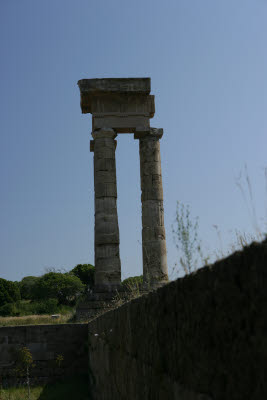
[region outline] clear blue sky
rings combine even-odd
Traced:
[[[0,7],[1,90],[0,94],[0,276],[6,279],[18,280],[27,275],[41,275],[47,267],[72,269],[77,263],[94,263],[93,244],[94,219],[93,200],[93,157],[89,150],[91,115],[81,115],[77,82],[81,78],[121,77],[151,77],[152,92],[156,97],[156,114],[150,125],[165,128],[161,148],[168,256],[170,271],[178,258],[171,231],[177,199],[190,206],[192,215],[200,218],[200,236],[211,253],[221,247],[213,225],[218,225],[225,246],[232,241],[234,229],[254,233],[253,221],[235,181],[246,162],[248,167],[259,224],[263,230],[267,203],[264,170],[267,166],[267,0],[134,0],[45,0],[1,0]],[[141,274],[141,211],[138,143],[131,135],[118,135],[117,155],[118,206],[121,242],[122,277]]]

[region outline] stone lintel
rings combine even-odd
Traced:
[[[151,78],[103,78],[101,79],[82,79],[78,81],[78,85],[80,89],[82,95],[87,93],[93,95],[101,93],[138,93],[149,94],[151,89]]]
[[[116,132],[121,133],[135,133],[138,126],[142,126],[142,130],[145,132],[149,132],[150,128],[150,117],[141,116],[135,115],[137,116],[125,116],[117,116],[97,117],[93,116],[92,121],[93,129],[101,129],[105,126],[112,126]]]
[[[148,116],[153,117],[155,111],[154,102],[154,96],[149,96],[150,90],[150,78],[109,78],[105,79],[84,79],[77,82],[80,89],[81,101],[81,107],[82,113],[90,113],[94,115],[100,113],[109,115],[131,112],[135,113],[141,110],[143,114],[148,114]]]

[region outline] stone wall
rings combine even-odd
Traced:
[[[83,374],[88,373],[88,345],[87,341],[88,335],[88,329],[86,324],[61,324],[57,325],[20,326],[12,327],[0,327],[0,379],[3,386],[16,384],[20,381],[15,378],[14,371],[16,367],[16,350],[22,346],[28,347],[32,354],[35,365],[30,374],[32,383],[44,383],[75,374]],[[56,362],[57,355],[62,355],[64,358],[59,367]]]
[[[261,400],[267,398],[267,240],[261,244],[254,244],[216,263],[211,267],[202,268],[196,273],[171,283],[150,294],[126,304],[101,316],[89,324],[89,365],[91,388],[95,400],[140,400],[192,400],[196,399],[237,400]]]

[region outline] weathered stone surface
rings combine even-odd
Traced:
[[[134,116],[128,115],[130,116],[121,115],[123,116],[111,116],[98,116],[97,117],[93,116],[92,121],[93,129],[100,129],[106,126],[111,126],[119,133],[128,133],[135,132],[137,126],[142,126],[145,131],[149,131],[150,123],[149,121],[150,117],[148,116],[137,116],[139,115]]]
[[[141,198],[142,202],[149,200],[159,200],[163,201],[163,191],[162,186],[160,186],[156,188],[152,188],[151,190],[146,190],[142,191],[142,193]]]
[[[104,275],[108,276],[112,273],[118,273],[118,268],[120,268],[120,263],[117,255],[113,256],[115,257],[111,257],[99,258],[97,259],[98,263],[98,273],[102,273]],[[101,282],[104,283],[106,282]]]
[[[95,217],[95,221],[96,225],[95,230],[96,236],[98,236],[98,234],[111,234],[115,233],[118,235],[119,230],[118,227],[118,222],[117,215],[115,214],[110,214],[106,215],[102,214],[97,214]]]
[[[114,94],[110,95],[106,94],[102,96],[98,94],[97,96],[92,97],[92,101],[91,112],[95,117],[107,116],[129,116],[142,115],[151,118],[154,116],[155,110],[154,97],[153,95],[129,94]]]
[[[94,140],[94,175],[95,197],[95,280],[96,286],[105,287],[107,291],[116,286],[120,286],[121,278],[121,267],[119,251],[119,232],[117,210],[117,193],[116,176],[115,153],[116,148],[114,139],[117,134],[110,128],[103,129],[92,133]]]
[[[103,93],[124,93],[135,92],[140,93],[149,94],[151,89],[151,79],[146,77],[144,78],[113,78],[91,79],[83,79],[78,81],[78,85],[80,89],[82,94],[85,93],[90,93],[94,94]]]
[[[151,241],[145,240],[142,242],[143,250],[143,274],[145,278],[145,287],[151,288],[158,287],[163,283],[165,283],[168,281],[167,258],[166,243],[165,239],[159,239],[149,240]]]
[[[97,259],[102,258],[117,257],[119,254],[118,250],[118,246],[110,244],[111,245],[100,246],[96,246],[95,251],[96,257]]]
[[[115,155],[114,151],[115,145],[114,143],[111,149],[111,147],[103,146],[98,146],[97,141],[95,142],[94,151],[94,157],[97,159],[115,159]]]
[[[110,159],[102,158],[104,159],[95,159],[94,162],[94,167],[95,171],[112,171],[116,172],[116,167],[115,160],[114,158]]]
[[[100,246],[104,245],[117,244],[118,248],[119,246],[120,241],[119,237],[118,232],[115,231],[110,233],[103,232],[99,232],[95,233],[95,245],[100,245]],[[97,261],[95,258],[95,263],[96,269],[97,271]]]
[[[146,136],[140,138],[139,143],[141,187],[142,192],[141,196],[142,206],[142,240],[143,262],[143,271],[145,287],[156,287],[168,281],[167,262],[166,245],[164,221],[163,194],[161,170],[160,147],[159,138],[161,138],[163,133],[163,129],[151,129],[150,133]]]
[[[116,177],[108,171],[96,171],[95,176],[95,182],[98,183],[112,183],[116,184]]]
[[[160,148],[159,140],[163,134],[163,129],[150,128],[150,118],[154,117],[155,109],[154,95],[150,95],[150,78],[128,78],[116,79],[85,79],[78,82],[81,95],[81,103],[82,113],[92,113],[93,139],[90,143],[90,151],[94,152],[95,218],[95,262],[98,284],[101,285],[101,279],[112,282],[113,277],[118,276],[116,271],[120,273],[119,242],[119,232],[116,200],[117,196],[115,152],[116,146],[115,138],[118,133],[133,132],[135,138],[140,138],[140,162],[143,238],[144,277],[145,284],[149,274],[149,281],[156,287],[160,284],[164,284],[167,280],[166,249],[163,210],[163,195],[161,169]],[[149,271],[148,261],[155,258],[153,254],[144,254],[153,251],[156,244],[160,239],[161,243],[155,252],[158,262],[154,260]],[[113,257],[117,258],[116,262],[109,264]],[[115,255],[105,256],[112,250]],[[103,257],[99,256],[101,252],[106,255]],[[117,280],[111,284],[120,284]],[[151,280],[153,273],[155,279]],[[115,266],[113,271],[111,264]],[[106,264],[106,271],[103,269]]]
[[[117,216],[117,199],[114,197],[111,197],[107,198],[98,198],[96,202],[95,203],[95,215],[99,214],[108,215],[112,215],[116,214]]]
[[[60,324],[58,325],[17,326],[15,327],[0,327],[0,367],[1,387],[10,386],[18,383],[14,376],[14,372],[16,357],[16,352],[22,345],[29,348],[33,356],[34,364],[30,371],[31,381],[35,384],[42,384],[57,380],[63,377],[79,374],[86,374],[88,370],[88,356],[87,351],[88,329],[86,324]],[[60,368],[57,367],[56,359],[59,354],[64,358]],[[25,377],[20,380],[24,381]]]
[[[267,310],[267,240],[261,244],[255,243],[245,249],[200,270],[195,273],[170,283],[154,292],[130,302],[115,310],[109,312],[93,321],[89,325],[89,345],[90,382],[94,400],[134,400],[138,399],[157,400],[262,400],[267,398],[267,346],[266,342]]]
[[[105,79],[84,79],[77,82],[80,89],[81,99],[81,108],[83,113],[91,113],[110,110],[112,111],[117,110],[116,104],[117,106],[116,96],[138,94],[143,97],[144,95],[148,96],[150,92],[150,78],[109,78]],[[110,106],[107,110],[103,105],[103,96],[107,98],[107,104]],[[114,100],[110,105],[110,98],[106,95],[110,95],[111,93]]]
[[[92,113],[92,121],[93,131],[107,127],[113,128],[116,132],[120,133],[137,132],[141,135],[145,132],[149,132],[150,126],[150,120],[154,115],[155,111],[154,96],[150,95],[150,78],[126,78],[118,79],[86,79],[78,82],[81,95],[81,108],[83,113]]]
[[[144,242],[148,242],[156,240],[165,240],[165,227],[163,226],[153,226],[152,228],[148,227],[143,227],[142,232],[142,237]]]
[[[98,182],[96,179],[95,190],[95,197],[98,198],[109,197],[113,197],[117,198],[117,188],[116,183],[110,183]],[[110,176],[109,180],[114,180],[114,176]]]
[[[161,167],[160,162],[152,161],[153,162],[148,162],[147,163],[146,158],[143,154],[142,156],[142,160],[144,160],[142,164],[142,169],[141,173],[145,176],[157,175],[161,175]]]

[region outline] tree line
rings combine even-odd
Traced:
[[[41,314],[57,312],[63,308],[72,307],[76,304],[78,299],[94,286],[94,276],[95,268],[90,264],[79,264],[68,272],[63,272],[51,270],[39,277],[33,276],[26,276],[19,282],[13,282],[0,277],[0,315],[4,316],[13,315]]]

